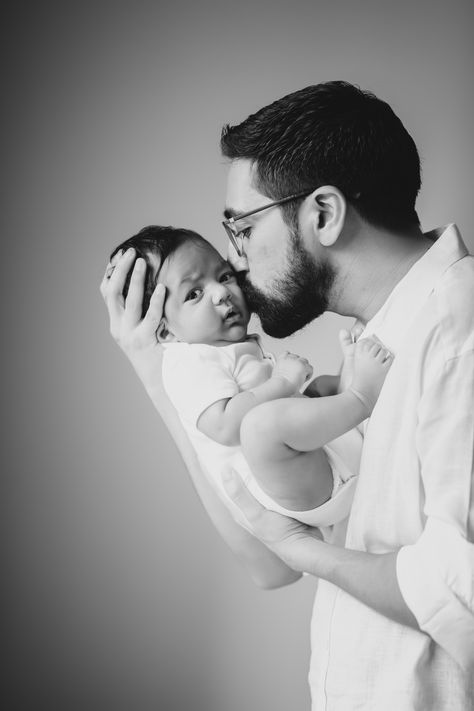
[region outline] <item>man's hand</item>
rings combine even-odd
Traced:
[[[307,526],[287,517],[267,510],[256,501],[234,471],[224,472],[223,482],[229,496],[241,510],[246,518],[253,533],[272,551],[291,568],[296,571],[309,573],[332,583],[368,606],[396,622],[418,629],[418,623],[406,604],[401,594],[396,575],[396,563],[397,551],[381,554],[374,554],[344,548],[324,542],[318,529]]]
[[[161,380],[161,349],[156,334],[162,315],[166,289],[159,283],[152,295],[147,313],[142,319],[142,308],[146,268],[143,258],[136,259],[133,269],[126,300],[123,296],[123,288],[136,256],[135,250],[129,249],[123,254],[118,254],[107,267],[100,289],[109,313],[111,334],[131,362],[139,376],[146,386],[154,385],[151,381],[158,375]]]
[[[241,510],[248,522],[253,533],[259,539],[291,568],[296,571],[303,572],[311,569],[314,557],[314,551],[312,547],[314,540],[322,540],[322,536],[318,529],[308,526],[293,519],[266,509],[252,496],[238,474],[232,470],[223,472],[223,483],[228,495]]]

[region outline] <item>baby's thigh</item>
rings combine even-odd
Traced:
[[[333,474],[324,449],[318,449],[307,452],[296,452],[280,442],[271,444],[268,440],[254,443],[252,452],[244,452],[253,475],[262,489],[275,501],[282,506],[288,509],[298,511],[309,510],[321,505],[330,498],[333,488]]]

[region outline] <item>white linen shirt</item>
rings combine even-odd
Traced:
[[[397,575],[401,593],[423,631],[414,630],[388,619],[331,584],[320,579],[313,612],[310,680],[314,711],[468,711],[474,702],[473,670],[474,664],[474,512],[472,488],[474,449],[474,259],[469,256],[455,225],[428,235],[437,240],[394,289],[385,304],[367,325],[363,335],[376,334],[396,357],[365,431],[359,478],[345,537],[341,526],[334,528],[334,541],[347,548],[381,554],[398,550]]]

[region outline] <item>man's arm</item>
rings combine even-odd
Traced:
[[[156,338],[156,333],[161,318],[165,294],[160,284],[152,296],[149,309],[145,317],[141,317],[144,286],[145,268],[143,260],[138,259],[134,266],[126,302],[123,297],[123,286],[136,257],[134,250],[130,250],[114,261],[113,272],[109,264],[100,288],[109,313],[111,333],[133,366],[158,412],[162,417],[182,456],[197,492],[209,516],[226,543],[245,565],[256,584],[264,588],[274,588],[299,580],[301,574],[291,569],[259,540],[236,522],[229,511],[212,488],[202,472],[193,449],[183,429],[175,411],[164,392],[161,378],[162,350]]]
[[[153,393],[152,400],[165,423],[182,457],[197,493],[209,517],[225,542],[246,568],[255,584],[264,589],[270,589],[280,587],[294,582],[300,578],[302,574],[288,567],[280,558],[248,531],[235,521],[228,509],[219,497],[203,473],[194,451],[174,409],[167,399],[166,394],[155,389]]]
[[[253,499],[235,473],[227,487],[228,493],[243,512],[257,536],[294,569],[308,572],[334,584],[365,604],[389,618],[427,633],[464,668],[474,668],[474,501],[473,486],[474,464],[474,351],[466,350],[458,357],[449,359],[430,387],[425,390],[418,409],[417,453],[420,460],[425,502],[423,513],[426,518],[424,529],[418,541],[387,554],[373,554],[345,549],[321,542],[313,529],[264,509]]]
[[[418,541],[401,549],[397,561],[397,572],[400,588],[404,598],[416,617],[421,628],[453,656],[462,666],[474,668],[474,396],[474,358],[472,331],[459,354],[448,358],[425,389],[418,408],[417,453],[420,461],[424,495],[425,528]]]
[[[241,510],[248,521],[254,534],[292,568],[301,572],[306,572],[333,583],[365,604],[397,622],[418,629],[417,621],[404,601],[397,581],[396,568],[397,553],[379,555],[345,549],[322,541],[318,530],[266,509],[259,504],[246,488],[239,476],[234,472],[224,477],[224,485],[229,496]]]

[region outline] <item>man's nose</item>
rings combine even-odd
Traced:
[[[228,248],[228,252],[227,257],[228,261],[236,272],[248,272],[248,263],[246,255],[239,256],[232,244],[229,242]]]

